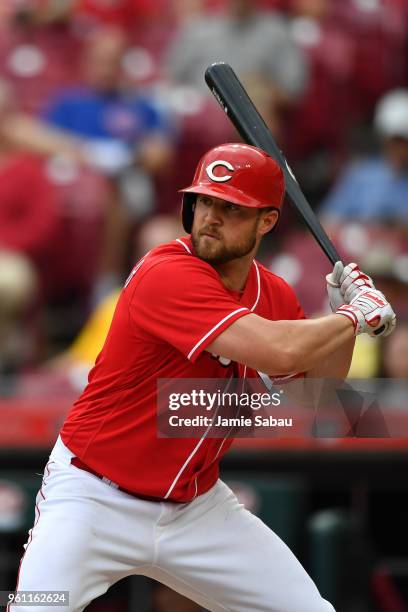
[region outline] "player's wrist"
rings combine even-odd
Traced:
[[[396,321],[395,313],[383,294],[379,290],[371,289],[361,289],[353,299],[351,304],[344,304],[336,310],[336,314],[340,314],[348,318],[355,323],[355,335],[366,333],[372,336],[385,336],[390,334],[395,327]]]
[[[358,312],[355,311],[354,307],[344,304],[338,308],[333,314],[339,315],[348,320],[352,324],[355,336],[361,333],[361,325],[359,319]]]

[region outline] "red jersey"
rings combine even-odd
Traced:
[[[305,318],[292,289],[285,282],[254,261],[242,294],[226,289],[214,268],[194,255],[190,238],[183,238],[153,249],[135,266],[120,296],[106,341],[89,376],[89,383],[71,410],[61,432],[62,439],[68,448],[93,470],[125,489],[141,495],[186,502],[210,489],[218,479],[218,462],[231,444],[231,439],[208,439],[205,434],[199,439],[157,438],[156,388],[157,378],[228,378],[237,373],[237,364],[223,365],[205,349],[219,334],[240,317],[252,312],[271,320]]]

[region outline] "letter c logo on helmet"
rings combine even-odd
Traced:
[[[222,160],[215,160],[206,167],[206,173],[211,180],[217,182],[224,182],[229,181],[232,177],[232,175],[216,176],[213,171],[216,167],[220,166],[224,167],[231,172],[233,172],[234,168],[228,161]]]

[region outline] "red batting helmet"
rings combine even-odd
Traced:
[[[182,220],[184,229],[190,234],[194,215],[193,206],[197,194],[207,195],[219,198],[235,204],[252,208],[259,208],[274,207],[279,211],[283,202],[285,191],[285,185],[283,173],[277,162],[261,149],[245,144],[234,144],[228,143],[216,147],[207,152],[201,159],[197,167],[192,184],[187,188],[180,190],[183,194],[182,207]]]

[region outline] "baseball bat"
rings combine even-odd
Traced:
[[[233,70],[229,64],[222,62],[217,62],[208,67],[205,73],[205,79],[208,86],[219,103],[245,142],[262,149],[277,161],[282,169],[285,177],[286,192],[291,202],[332,264],[342,260],[333,244],[324,230],[304,195],[291,168],[264,121]],[[384,329],[381,327],[373,333],[377,335]]]
[[[212,93],[246,143],[262,149],[277,161],[281,167],[285,176],[286,192],[291,202],[304,221],[314,237],[330,261],[334,264],[341,259],[336,249],[323,228],[305,197],[285,157],[281,151],[267,126],[248,95],[242,84],[229,64],[220,61],[208,67],[205,73],[205,80]]]

